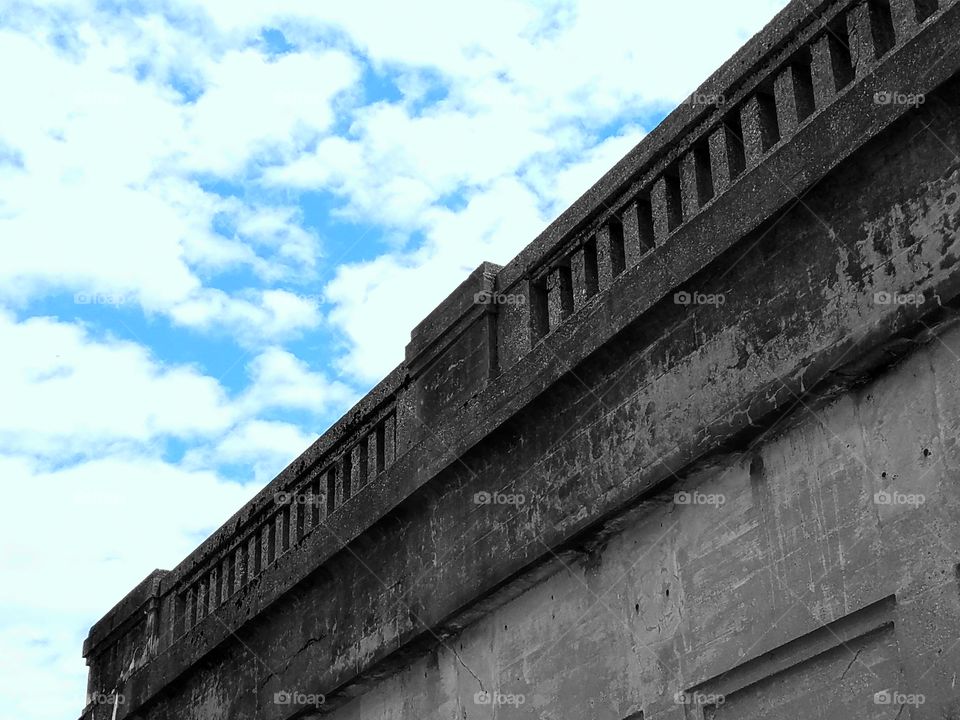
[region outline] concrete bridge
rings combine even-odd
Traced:
[[[459,719],[960,718],[960,328],[957,311],[960,288],[960,4],[951,0],[795,0],[507,266],[482,265],[413,330],[403,363],[176,568],[152,573],[92,628],[83,651],[90,669],[85,720],[288,719],[330,716],[338,720]]]

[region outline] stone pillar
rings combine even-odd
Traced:
[[[761,161],[764,155],[779,139],[777,128],[777,120],[772,98],[758,93],[751,96],[745,103],[741,109],[741,120],[746,168],[753,168]]]
[[[207,615],[208,602],[209,582],[207,576],[202,575],[195,585],[196,589],[196,622],[198,623]]]
[[[711,167],[711,173],[715,194],[720,194],[730,186],[733,180],[743,169],[743,155],[742,142],[731,130],[725,122],[710,134],[708,141]]]
[[[847,24],[851,62],[857,78],[870,72],[877,64],[879,58],[895,45],[893,20],[887,13],[887,8],[875,2],[864,0],[847,14]]]
[[[355,493],[366,484],[368,477],[368,462],[366,439],[364,438],[351,448],[351,461],[350,465],[351,471],[351,485],[353,493]]]
[[[774,90],[779,128],[779,134],[783,137],[791,135],[797,130],[801,122],[813,112],[814,106],[813,89],[808,67],[790,64],[775,77]]]
[[[919,24],[917,18],[917,9],[914,0],[891,0],[890,5],[894,27],[895,37],[898,44],[913,36],[916,32]]]
[[[236,581],[234,591],[238,591],[245,586],[248,580],[249,540],[244,540],[236,550]]]
[[[598,278],[598,290],[602,291],[610,287],[615,276],[612,242],[610,230],[608,226],[604,225],[599,228],[596,233],[597,262]]]
[[[624,258],[626,268],[633,267],[646,252],[654,247],[654,243],[652,235],[652,223],[649,204],[645,202],[634,201],[627,206],[621,216],[623,226],[624,248]]]
[[[395,439],[396,437],[396,417],[393,413],[384,418],[382,422],[384,430],[384,457],[385,467],[392,465],[396,458],[397,450]]]
[[[689,218],[698,212],[702,206],[708,202],[713,194],[712,182],[708,155],[695,149],[688,152],[682,157],[680,165],[680,177],[682,208],[683,216]]]
[[[598,292],[598,267],[597,250],[595,241],[589,241],[572,252],[570,260],[573,297],[573,310],[577,311],[591,298]]]
[[[846,55],[847,50],[839,45],[840,41],[830,32],[826,32],[811,44],[811,71],[815,104],[817,109],[821,109],[830,103],[836,95],[838,89],[843,86],[849,81],[851,72],[849,65],[849,59]]]
[[[571,277],[569,268],[561,266],[552,269],[548,275],[547,284],[548,310],[549,328],[551,332],[572,312],[572,296]]]
[[[671,231],[680,224],[682,218],[678,194],[678,188],[674,186],[675,180],[666,176],[661,176],[654,182],[651,192],[651,204],[653,219],[654,238],[657,246],[664,244]]]

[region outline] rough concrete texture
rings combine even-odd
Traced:
[[[620,720],[642,709],[647,717],[687,717],[675,694],[692,699],[724,694],[714,718],[893,718],[899,708],[874,703],[874,694],[887,690],[925,696],[925,705],[906,709],[905,717],[960,717],[960,694],[954,689],[960,652],[960,601],[954,569],[960,537],[955,520],[960,501],[957,479],[960,330],[954,328],[859,389],[790,414],[788,427],[772,432],[750,449],[717,455],[625,516],[622,529],[597,548],[565,563],[556,573],[331,715],[339,720],[414,718],[590,718]],[[874,501],[884,491],[925,496],[923,504],[884,505]],[[473,702],[478,692],[500,693],[504,702],[493,716],[490,706]],[[684,493],[723,504],[677,503]],[[760,668],[743,668],[760,655]]]
[[[735,109],[679,110],[510,265],[483,265],[415,330],[405,364],[178,568],[151,576],[93,628],[84,652],[91,666],[90,693],[122,693],[116,716],[157,720],[296,717],[413,718],[960,718],[960,586],[960,529],[954,519],[960,499],[960,326],[954,309],[959,303],[960,145],[960,5],[944,2],[920,24],[916,0],[892,0],[890,10],[848,2],[792,5],[703,87],[739,98]],[[821,41],[828,26],[856,30],[857,54],[812,70],[781,65]],[[875,104],[872,95],[887,88],[915,88],[927,97],[919,109]],[[714,127],[717,113],[745,119],[742,158],[726,144],[736,133]],[[756,89],[788,72],[793,102],[779,105]],[[299,492],[316,503],[276,503],[279,490]],[[713,166],[729,171],[723,185],[697,177]],[[111,718],[115,708],[93,703],[84,718]],[[802,118],[786,116],[812,99],[818,104]],[[492,304],[472,301],[478,291],[500,297]]]

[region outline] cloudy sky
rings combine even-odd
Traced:
[[[0,1],[0,471],[3,493],[0,549],[0,718],[27,720],[77,717],[84,701],[85,671],[79,648],[89,626],[153,568],[171,568],[400,361],[411,328],[482,260],[505,263],[782,7],[784,0],[670,0],[491,0],[468,2],[299,2],[295,0]]]

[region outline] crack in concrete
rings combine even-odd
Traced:
[[[308,638],[306,642],[290,656],[288,658],[284,664],[278,675],[282,677],[286,672],[291,664],[305,651],[310,647],[315,644],[322,641],[325,637],[325,635],[319,635],[321,636]],[[272,676],[275,673],[271,673]]]
[[[317,637],[312,637],[308,638],[306,642],[294,653],[294,658],[303,652],[308,648],[313,645],[321,641],[325,638],[325,635],[321,635]]]
[[[477,681],[481,691],[485,693],[487,692],[484,687],[483,683],[477,674],[470,668],[464,662],[457,651],[451,647],[450,649],[453,653],[456,658],[459,662]]]
[[[856,651],[856,652],[848,665],[840,676],[839,681],[842,681],[847,673],[853,665],[857,660],[862,651],[862,647]]]
[[[270,679],[277,674],[271,671],[265,676],[265,677],[262,681],[258,681],[258,690],[262,690],[264,686]]]

